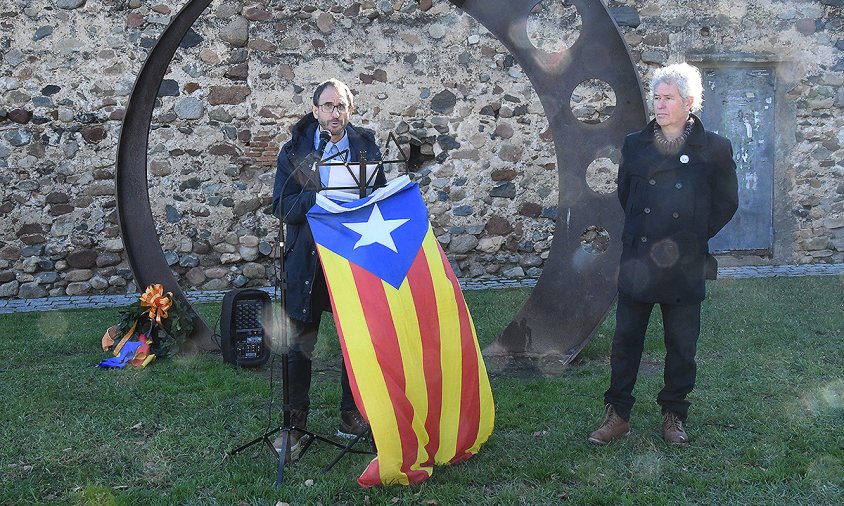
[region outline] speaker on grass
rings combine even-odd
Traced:
[[[255,367],[264,364],[270,355],[272,330],[272,309],[270,295],[262,290],[246,288],[229,291],[223,298],[221,313],[221,347],[224,362],[228,362],[243,367]]]

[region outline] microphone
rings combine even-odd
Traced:
[[[319,138],[319,142],[317,150],[317,154],[322,157],[328,142],[329,142],[331,137],[328,131],[321,131]]]
[[[304,191],[305,187],[320,189],[319,174],[315,166],[320,161],[328,143],[331,138],[330,133],[326,131],[320,131],[318,146],[315,151],[311,152],[297,164],[284,186],[292,179],[296,179]]]

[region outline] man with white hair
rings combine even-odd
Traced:
[[[717,263],[708,250],[708,241],[730,221],[738,206],[737,183],[732,147],[729,140],[705,129],[699,118],[691,113],[700,109],[702,98],[701,75],[697,68],[682,62],[654,71],[651,88],[655,118],[643,130],[629,134],[625,139],[618,176],[618,198],[624,210],[623,247],[619,271],[616,328],[612,343],[610,385],[604,396],[605,414],[602,425],[587,438],[595,444],[605,444],[630,433],[629,417],[635,400],[632,394],[640,364],[648,322],[654,305],[659,304],[662,313],[666,351],[663,388],[656,397],[663,416],[662,432],[665,441],[672,444],[688,444],[688,436],[684,426],[688,413],[687,395],[694,389],[696,374],[695,354],[700,328],[701,303],[705,297],[707,266],[717,269]]]

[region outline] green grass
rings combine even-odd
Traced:
[[[650,330],[636,392],[632,436],[606,447],[590,446],[585,437],[601,419],[601,396],[608,383],[608,351],[614,323],[611,316],[572,366],[554,378],[491,377],[496,404],[496,429],[479,454],[464,464],[436,469],[430,480],[419,486],[362,490],[355,482],[369,457],[349,455],[325,475],[319,470],[335,456],[332,448],[317,444],[300,463],[288,469],[283,487],[274,489],[275,461],[266,447],[258,446],[226,460],[226,452],[278,423],[280,361],[261,370],[241,370],[222,364],[218,354],[179,356],[154,362],[148,369],[108,371],[93,366],[106,355],[98,349],[101,332],[119,319],[116,309],[0,315],[0,504],[276,504],[493,504],[839,504],[844,490],[844,278],[829,277],[750,280],[722,280],[712,283],[704,306],[698,381],[687,426],[692,440],[687,448],[668,447],[660,440],[660,414],[654,399],[662,384],[662,344],[657,310]],[[309,429],[332,434],[337,423],[339,346],[329,321],[319,345]],[[528,290],[498,290],[466,293],[482,346],[493,340],[527,298]],[[201,307],[209,322],[217,321],[218,305]]]

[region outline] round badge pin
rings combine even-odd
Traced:
[[[685,164],[689,162],[689,158],[687,155],[683,154],[684,155],[681,155],[679,159],[681,163]]]

